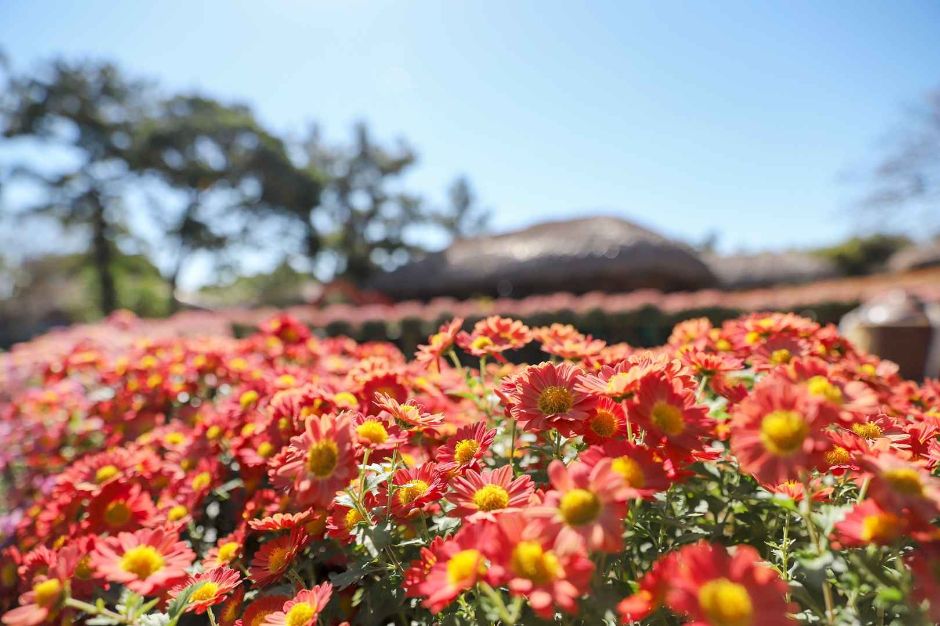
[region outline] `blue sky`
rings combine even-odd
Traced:
[[[547,219],[601,211],[633,219],[693,243],[716,231],[724,250],[804,246],[832,241],[859,228],[850,206],[865,187],[845,179],[881,150],[884,138],[904,120],[904,112],[940,81],[940,2],[729,2],[397,2],[373,0],[255,2],[0,0],[0,43],[19,70],[53,55],[107,57],[170,88],[197,88],[221,97],[250,103],[276,129],[299,131],[314,120],[333,138],[343,138],[354,120],[367,119],[380,137],[407,137],[422,157],[409,186],[432,197],[441,197],[446,184],[458,173],[469,175],[484,203],[495,210],[494,228],[501,230]]]

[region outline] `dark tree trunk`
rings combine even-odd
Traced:
[[[112,265],[113,249],[104,206],[99,196],[93,194],[94,212],[92,226],[93,230],[92,239],[92,261],[97,275],[100,288],[100,296],[99,305],[103,314],[108,315],[117,308],[117,295]]]

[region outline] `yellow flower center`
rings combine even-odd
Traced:
[[[105,523],[113,528],[118,528],[127,524],[131,517],[132,513],[125,501],[118,500],[108,504],[103,514]]]
[[[176,431],[167,434],[165,438],[166,443],[172,446],[177,446],[181,444],[185,441],[185,437],[183,433]]]
[[[479,443],[474,439],[465,439],[457,443],[454,450],[454,457],[457,462],[462,465],[470,463],[479,449]]]
[[[94,571],[91,565],[91,560],[89,555],[86,555],[81,558],[76,566],[75,573],[75,577],[81,580],[87,580],[91,578],[94,573]]]
[[[843,397],[841,389],[830,382],[826,377],[818,375],[810,378],[807,384],[807,388],[810,394],[817,397],[823,398],[835,404],[842,404]]]
[[[475,338],[471,343],[471,349],[476,350],[482,350],[493,345],[494,342],[488,337],[482,335]]]
[[[130,549],[124,553],[120,564],[122,569],[135,575],[140,579],[145,579],[163,568],[165,563],[163,556],[153,547],[149,545],[141,545]]]
[[[356,397],[353,393],[346,391],[342,391],[334,395],[333,399],[334,403],[343,406],[353,407],[358,406],[358,401]]]
[[[317,612],[314,606],[307,602],[299,602],[291,607],[285,617],[285,626],[305,626],[313,620]]]
[[[875,366],[871,364],[866,364],[859,366],[859,371],[863,374],[869,376],[873,376],[876,374],[877,370]]]
[[[608,438],[614,435],[617,430],[617,421],[615,415],[611,412],[600,408],[592,417],[589,425],[592,431],[597,435],[601,437]]]
[[[723,578],[707,582],[701,587],[698,594],[699,605],[713,626],[749,626],[753,619],[753,606],[751,598],[746,588],[742,585]]]
[[[771,353],[770,360],[772,364],[779,365],[788,363],[791,360],[792,356],[791,352],[787,349],[781,349],[775,350]]]
[[[259,393],[254,390],[249,390],[242,393],[239,399],[239,403],[242,409],[246,409],[257,402],[259,398]]]
[[[484,511],[489,511],[506,508],[509,502],[509,494],[503,487],[493,484],[487,484],[475,492],[473,496],[473,501],[479,510]]]
[[[608,394],[618,394],[622,392],[625,387],[630,383],[630,375],[625,372],[618,372],[612,376],[607,382],[606,389]]]
[[[880,427],[874,423],[857,423],[852,425],[852,430],[858,435],[866,439],[871,440],[881,437],[883,433]]]
[[[222,564],[231,562],[236,556],[241,545],[237,542],[231,541],[232,542],[227,542],[219,546],[217,560],[218,563]]]
[[[808,433],[808,426],[804,418],[799,412],[779,410],[766,414],[761,422],[761,439],[766,449],[773,454],[779,456],[788,456],[798,451],[801,447]]]
[[[891,513],[885,512],[875,514],[866,516],[862,522],[862,528],[860,534],[861,539],[866,542],[872,542],[884,544],[893,542],[900,534],[902,529],[902,519]]]
[[[715,341],[715,346],[718,351],[726,352],[732,350],[732,344],[726,339],[722,338]]]
[[[622,476],[625,483],[634,488],[643,488],[646,483],[645,475],[640,465],[634,460],[629,457],[624,455],[614,459],[611,464],[611,469]]]
[[[333,472],[337,464],[339,451],[336,443],[332,440],[322,440],[311,445],[308,450],[306,466],[308,472],[319,478],[325,478],[330,476]]]
[[[177,521],[181,519],[187,515],[188,511],[186,507],[182,505],[177,504],[170,508],[167,513],[167,517],[169,521]]]
[[[569,491],[562,496],[559,506],[560,512],[563,518],[569,525],[578,526],[594,521],[600,513],[601,507],[600,501],[594,493],[585,489],[576,488]]]
[[[841,446],[835,446],[825,454],[826,462],[830,465],[843,465],[849,463],[851,456],[847,449]]]
[[[398,497],[399,501],[402,505],[406,505],[410,504],[426,493],[429,487],[428,483],[420,479],[418,480],[414,480],[400,487],[398,491]]]
[[[448,580],[451,585],[467,585],[472,583],[476,577],[485,573],[486,567],[483,561],[482,554],[477,549],[465,549],[455,554],[449,560],[447,564],[447,572]]]
[[[106,482],[117,475],[120,470],[115,466],[110,464],[101,467],[96,471],[95,478],[95,482],[99,484]]]
[[[274,451],[274,445],[267,441],[262,441],[258,446],[256,451],[258,455],[262,458],[269,458],[273,455]]]
[[[920,473],[916,470],[912,468],[897,468],[886,470],[883,475],[884,477],[894,490],[905,495],[919,496],[923,496],[924,487]]]
[[[573,398],[571,393],[567,388],[560,386],[549,386],[542,390],[538,398],[538,408],[541,413],[545,415],[552,415],[565,413],[570,410],[573,404]]]
[[[680,408],[663,401],[659,401],[654,404],[651,413],[651,420],[658,429],[669,436],[676,436],[681,434],[685,428],[685,424],[682,411]]]
[[[193,490],[200,491],[210,486],[212,479],[212,475],[208,472],[201,472],[193,478],[191,485]]]
[[[210,600],[216,595],[219,589],[219,585],[215,582],[207,581],[194,591],[190,597],[190,602],[192,603]]]
[[[283,547],[275,547],[268,556],[268,572],[276,572],[285,569],[288,564],[287,560],[288,558],[288,550]]]
[[[345,526],[347,530],[352,530],[363,518],[359,511],[352,507],[346,514],[344,520]]]
[[[62,593],[62,584],[58,579],[52,578],[39,583],[33,586],[33,591],[35,595],[35,603],[41,607],[48,608],[55,604],[59,599]]]
[[[558,560],[554,553],[550,551],[546,552],[538,542],[532,541],[521,541],[513,550],[510,561],[511,568],[516,575],[530,580],[538,585],[550,583],[558,576],[561,568]]]
[[[382,444],[386,442],[388,438],[388,433],[383,424],[376,420],[370,419],[365,421],[357,427],[357,434],[362,438],[374,444]]]
[[[217,425],[212,425],[207,429],[206,434],[207,439],[214,440],[218,438],[222,433],[222,429]]]

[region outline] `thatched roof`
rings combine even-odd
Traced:
[[[802,284],[832,278],[839,276],[839,270],[833,262],[820,256],[809,253],[794,251],[790,252],[770,252],[727,256],[707,255],[704,260],[718,278],[721,286],[726,289],[745,289],[784,284]]]
[[[619,292],[647,288],[669,291],[700,289],[716,284],[715,276],[690,248],[625,220],[611,217],[593,217],[544,223],[509,233],[458,240],[442,252],[434,253],[396,270],[376,277],[370,286],[396,299],[427,299],[438,296],[469,297],[482,295],[520,297],[535,294],[561,292],[584,293],[592,291]]]
[[[893,271],[900,272],[931,267],[940,266],[940,238],[918,245],[911,245],[900,250],[891,257],[888,262],[889,268]]]

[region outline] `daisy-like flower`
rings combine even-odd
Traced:
[[[305,524],[313,515],[313,510],[309,509],[298,513],[283,513],[279,512],[259,519],[252,519],[248,521],[248,526],[253,530],[265,532],[292,529]]]
[[[443,422],[445,416],[440,413],[432,414],[425,412],[415,403],[400,401],[389,395],[378,393],[375,398],[375,402],[379,409],[387,412],[395,421],[406,429],[418,431],[432,430]]]
[[[245,607],[242,617],[236,621],[234,626],[263,626],[268,616],[282,611],[283,606],[291,597],[283,595],[268,595],[257,597]]]
[[[604,459],[611,459],[610,469],[621,478],[626,499],[639,498],[649,499],[659,492],[667,490],[673,481],[663,464],[650,449],[644,446],[621,441],[612,441],[600,446],[592,446],[580,454],[579,461],[591,469]]]
[[[500,584],[507,584],[511,594],[525,597],[535,613],[545,619],[551,619],[556,606],[569,614],[577,611],[577,598],[587,591],[594,568],[580,536],[572,533],[559,533],[557,525],[548,519],[527,517],[523,512],[500,515],[497,522],[498,530],[489,574]]]
[[[376,413],[385,408],[380,400],[386,396],[397,403],[404,403],[408,397],[408,389],[404,384],[400,375],[393,372],[384,371],[366,378],[361,384],[359,395],[362,399],[364,410],[370,413]]]
[[[290,534],[278,537],[263,544],[255,554],[251,562],[249,570],[249,577],[259,587],[267,586],[279,580],[290,566],[298,555],[309,542],[309,537],[303,528],[298,527],[293,529]]]
[[[170,591],[170,597],[175,598],[192,586],[199,585],[190,596],[186,610],[199,614],[205,613],[208,608],[222,602],[228,594],[237,588],[241,580],[239,572],[227,567],[221,567],[197,574],[188,576],[183,583]]]
[[[646,444],[651,447],[662,445],[666,452],[688,452],[702,447],[702,440],[711,432],[711,424],[707,415],[707,409],[696,404],[694,393],[683,384],[682,379],[670,379],[663,373],[652,373],[643,377],[639,382],[635,399],[628,406],[628,417],[646,432]]]
[[[440,361],[444,353],[448,351],[454,344],[457,334],[464,322],[464,318],[455,318],[449,322],[441,325],[437,333],[430,337],[427,344],[419,345],[415,356],[415,361],[430,366],[437,371],[440,367]]]
[[[796,606],[786,602],[787,586],[773,569],[762,564],[759,554],[751,546],[737,546],[732,557],[725,547],[702,542],[681,548],[673,559],[674,566],[669,568],[671,581],[666,596],[666,604],[675,612],[691,617],[690,626],[741,626],[745,625],[780,626],[793,624],[795,620],[788,614],[796,612]]]
[[[602,459],[592,467],[577,461],[566,467],[561,461],[556,460],[549,465],[548,472],[553,490],[546,494],[544,504],[547,509],[554,510],[555,519],[563,525],[563,533],[567,531],[579,535],[584,541],[588,549],[606,552],[616,552],[622,548],[623,522],[627,511],[626,498],[622,477],[611,469],[612,459]]]
[[[139,530],[133,533],[124,532],[98,542],[90,556],[90,563],[99,574],[108,581],[119,583],[144,596],[152,595],[170,588],[186,577],[186,570],[196,556],[186,543],[180,541],[177,532],[169,529],[157,528]]]
[[[440,536],[435,536],[427,547],[421,546],[419,553],[419,557],[410,563],[404,574],[403,585],[406,597],[413,598],[423,597],[418,587],[426,580],[428,574],[437,562],[437,555],[440,551],[440,547],[444,543],[445,539]]]
[[[617,607],[617,611],[623,621],[627,623],[640,622],[663,605],[670,583],[676,553],[669,553],[654,563],[651,569],[639,580],[637,592],[621,601]]]
[[[532,335],[541,345],[542,351],[565,359],[581,359],[598,355],[605,348],[606,342],[595,339],[589,335],[585,336],[569,324],[562,324],[554,323],[547,327],[533,328]]]
[[[291,599],[284,603],[280,611],[273,612],[266,616],[262,626],[315,626],[320,613],[330,600],[333,588],[330,583],[323,583],[310,589],[301,590]]]
[[[582,436],[584,441],[589,444],[602,444],[610,441],[623,440],[627,437],[627,421],[626,414],[621,404],[603,396],[595,404],[584,421],[576,424],[576,432]]]
[[[869,497],[886,510],[894,512],[906,509],[911,517],[923,522],[928,523],[940,514],[940,478],[933,477],[921,467],[890,454],[882,454],[873,458],[863,459],[860,463],[861,468],[871,474]]]
[[[496,430],[487,428],[485,422],[479,420],[476,424],[461,426],[453,436],[449,438],[446,444],[437,450],[436,457],[443,471],[451,473],[459,473],[471,467],[475,467],[491,445],[496,435]]]
[[[241,585],[236,588],[221,605],[217,610],[216,621],[219,626],[234,626],[242,614],[243,610],[243,603],[246,590],[246,585]]]
[[[682,377],[688,378],[687,374],[683,374],[682,363],[666,354],[646,351],[633,354],[611,365],[604,365],[597,374],[585,374],[579,383],[578,388],[585,393],[607,397],[617,402],[632,399],[638,390],[640,382],[650,374],[656,372],[671,380]]]
[[[401,468],[393,476],[394,492],[392,496],[392,511],[397,517],[407,519],[415,516],[422,512],[434,509],[442,496],[445,485],[442,474],[436,464],[429,462],[414,468]]]
[[[209,570],[228,565],[240,558],[244,550],[244,530],[243,528],[218,539],[215,546],[207,551],[202,561],[202,565],[205,570]]]
[[[365,415],[358,413],[353,416],[352,427],[358,444],[361,449],[367,449],[375,451],[383,451],[394,450],[407,441],[407,434],[403,432],[399,426],[387,419],[387,414],[373,415]],[[374,459],[377,457],[369,457]]]
[[[277,487],[292,487],[301,504],[325,507],[333,500],[337,491],[343,489],[356,474],[356,462],[352,447],[350,414],[346,412],[337,415],[312,416],[307,419],[304,432],[292,438],[285,452],[271,459],[273,479]]]
[[[822,434],[822,429],[833,421],[834,416],[821,412],[821,406],[809,398],[802,390],[779,379],[767,378],[757,385],[750,396],[736,406],[731,422],[731,448],[743,470],[752,474],[764,483],[775,484],[799,478],[799,473],[812,468],[824,461],[823,455],[829,447],[828,439]]]
[[[57,618],[65,622],[70,621],[70,617],[66,614],[69,610],[63,607],[71,579],[75,577],[79,567],[80,550],[73,548],[66,548],[54,553],[49,552],[44,574],[26,577],[27,581],[32,579],[30,589],[19,597],[19,606],[3,614],[1,622],[7,626],[37,626]]]
[[[475,586],[488,573],[487,552],[494,544],[496,529],[493,524],[471,524],[460,529],[453,538],[432,545],[430,550],[433,563],[425,574],[424,580],[417,585],[416,592],[419,597],[424,597],[423,605],[436,615],[463,592]]]
[[[518,421],[521,428],[535,432],[555,428],[567,435],[571,435],[575,423],[586,418],[593,408],[594,398],[576,389],[582,377],[581,371],[574,365],[568,362],[558,363],[544,362],[538,365],[527,367],[516,379],[516,388],[515,401],[511,409],[512,417]]]
[[[114,481],[107,483],[89,503],[84,524],[89,532],[115,534],[121,531],[133,531],[145,525],[154,513],[154,505],[149,495],[143,492],[139,484]]]
[[[532,340],[532,334],[529,328],[520,321],[496,316],[491,316],[480,320],[474,326],[471,333],[462,331],[456,335],[456,342],[460,348],[476,357],[492,356],[501,361],[505,361],[503,351],[520,349]]]
[[[331,506],[331,511],[327,521],[327,530],[326,534],[343,544],[352,544],[356,539],[355,531],[359,524],[365,520],[359,510],[355,508],[342,505],[335,502]],[[368,499],[372,494],[367,494]]]
[[[842,546],[889,545],[895,543],[898,539],[907,534],[910,522],[904,514],[897,514],[883,510],[874,500],[868,499],[857,505],[835,526],[834,535]]]
[[[468,521],[474,521],[481,518],[494,519],[493,511],[503,511],[523,507],[528,501],[534,490],[531,478],[526,474],[514,479],[512,466],[506,465],[497,469],[478,472],[472,469],[467,471],[465,475],[456,478],[450,483],[454,494],[448,498],[457,506],[451,513],[461,517],[468,517]]]

